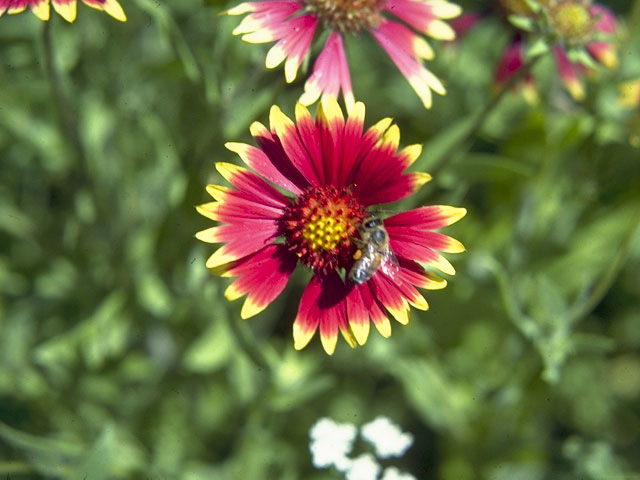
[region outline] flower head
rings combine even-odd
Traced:
[[[355,426],[349,423],[339,424],[328,418],[322,418],[317,421],[310,430],[310,451],[312,455],[312,463],[317,468],[327,468],[334,465],[339,471],[347,471],[351,465],[351,459],[347,456],[351,453],[357,433],[357,430]]]
[[[538,0],[538,11],[532,11],[530,3],[523,0],[500,0],[500,5],[506,13],[526,20],[523,24],[527,24],[539,34],[543,35],[550,46],[554,57],[559,78],[566,89],[575,100],[582,100],[585,96],[585,90],[582,79],[583,75],[599,64],[611,69],[617,66],[616,46],[613,38],[617,32],[618,24],[614,14],[606,7],[587,0]],[[523,32],[519,32],[514,41],[504,52],[496,79],[499,84],[503,84],[518,71],[519,67],[510,69],[506,75],[505,65],[523,65],[526,47],[522,40]],[[527,77],[528,87],[525,91],[531,99],[531,78]]]
[[[377,456],[382,459],[402,456],[413,443],[413,436],[409,433],[404,433],[399,427],[386,417],[381,416],[362,426],[361,429],[362,437],[374,447]]]
[[[47,21],[50,17],[50,0],[0,0],[0,17],[6,12],[10,14],[16,14],[24,11],[28,7],[40,20]],[[120,21],[126,21],[126,16],[121,6],[117,0],[82,0],[83,3],[91,7],[105,12],[114,18]],[[66,20],[69,22],[75,22],[77,11],[77,0],[51,0],[54,10]]]
[[[240,316],[247,318],[261,312],[281,293],[294,269],[300,264],[314,274],[302,294],[293,329],[295,349],[305,347],[318,329],[326,353],[333,354],[339,331],[351,346],[366,343],[371,320],[383,337],[391,334],[387,312],[402,324],[407,324],[410,304],[425,311],[429,306],[416,288],[437,289],[446,286],[446,281],[423,269],[424,264],[450,274],[456,273],[452,266],[438,251],[453,253],[465,251],[463,245],[453,238],[431,231],[456,222],[466,214],[465,209],[446,206],[423,207],[384,218],[384,252],[395,252],[397,270],[382,268],[383,261],[392,257],[382,255],[383,251],[362,245],[361,230],[363,220],[377,204],[393,202],[409,196],[430,179],[429,174],[405,171],[421,153],[420,145],[412,145],[398,151],[399,129],[386,118],[363,132],[365,106],[357,101],[346,120],[335,99],[329,98],[320,104],[315,120],[302,104],[296,106],[296,122],[292,121],[275,105],[270,112],[270,129],[256,122],[250,128],[258,147],[236,143],[227,144],[253,171],[227,163],[217,163],[217,169],[234,188],[209,184],[207,190],[216,200],[196,207],[201,214],[222,224],[199,232],[196,237],[208,243],[224,243],[207,260],[207,267],[224,276],[237,277],[224,294],[230,301],[247,295]],[[370,261],[371,279],[353,284],[348,275],[362,250]]]
[[[314,65],[313,72],[305,84],[304,93],[300,100],[305,105],[310,105],[322,96],[338,97],[341,90],[349,112],[355,104],[343,42],[344,35],[359,34],[364,31],[370,32],[409,82],[427,109],[431,106],[431,91],[445,95],[445,87],[422,63],[422,59],[431,60],[435,53],[422,35],[444,40],[452,40],[456,33],[443,19],[453,18],[461,13],[460,7],[445,0],[273,0],[242,3],[226,13],[233,15],[248,14],[233,33],[239,35],[247,42],[258,43],[277,42],[267,53],[266,68],[274,68],[285,61],[285,80],[291,83],[296,77],[299,68],[310,49],[316,32],[319,28],[329,32],[326,42]],[[389,18],[389,14],[393,15],[398,21]]]

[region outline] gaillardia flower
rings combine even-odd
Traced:
[[[22,12],[28,7],[40,20],[47,21],[50,17],[50,1],[55,11],[69,22],[75,22],[77,11],[77,0],[0,0],[0,17],[6,12],[10,14],[16,14]],[[91,7],[105,12],[114,18],[120,21],[126,21],[126,16],[121,6],[117,0],[82,0],[83,3]]]
[[[618,24],[614,15],[609,9],[590,0],[538,0],[539,11],[534,12],[525,0],[498,0],[502,8],[507,14],[518,16],[524,24],[528,24],[539,33],[544,35],[550,45],[554,57],[559,78],[566,89],[575,100],[582,100],[585,96],[585,90],[582,79],[583,74],[593,70],[597,63],[613,70],[617,65],[616,45],[613,38],[617,32]],[[505,51],[496,75],[497,84],[502,84],[517,72],[519,68],[508,68],[518,64],[523,65],[525,56],[526,44],[521,38],[523,33],[518,33],[515,40]],[[530,93],[531,79],[526,80],[529,84],[525,92]]]
[[[398,151],[399,130],[387,117],[364,132],[365,105],[357,101],[345,121],[336,99],[328,98],[319,105],[315,121],[304,105],[296,105],[294,122],[275,105],[270,110],[270,130],[256,121],[250,129],[258,147],[230,142],[225,147],[239,155],[250,170],[228,163],[217,163],[216,168],[233,187],[209,185],[206,190],[216,200],[196,207],[199,213],[221,224],[196,233],[196,238],[209,243],[224,243],[207,259],[206,266],[221,275],[236,278],[224,292],[229,301],[248,295],[241,310],[241,318],[248,318],[262,311],[281,293],[297,265],[303,265],[313,274],[302,295],[293,327],[294,348],[304,348],[318,329],[323,347],[328,354],[334,353],[339,330],[350,346],[366,343],[371,320],[382,336],[389,337],[391,330],[388,313],[402,324],[408,323],[409,305],[425,311],[429,306],[416,288],[441,289],[447,282],[423,266],[454,275],[455,269],[438,251],[452,253],[465,251],[459,241],[432,230],[452,224],[465,215],[466,209],[447,206],[428,206],[400,213],[383,220],[390,246],[398,261],[397,270],[378,269],[369,280],[359,284],[351,283],[348,273],[354,264],[363,218],[376,211],[374,205],[397,201],[410,195],[431,178],[428,174],[404,171],[420,156],[421,146],[413,145]]]
[[[242,3],[226,13],[233,15],[249,14],[232,33],[243,35],[242,39],[251,43],[277,42],[269,51],[266,58],[266,68],[274,68],[285,61],[285,80],[290,83],[295,80],[298,69],[309,51],[318,27],[329,32],[323,48],[315,62],[312,74],[306,82],[300,102],[307,106],[313,103],[322,95],[338,97],[341,89],[349,112],[355,103],[343,41],[345,34],[357,35],[363,31],[369,31],[409,82],[427,109],[431,106],[431,90],[442,95],[446,93],[441,81],[422,65],[422,59],[431,60],[435,53],[422,35],[449,41],[455,37],[455,31],[441,19],[455,18],[461,11],[460,7],[444,0],[274,0]],[[390,14],[405,24],[389,19]]]

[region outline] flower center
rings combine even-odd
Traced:
[[[349,266],[353,261],[352,256],[356,249],[353,238],[358,236],[358,228],[367,211],[356,199],[349,188],[338,189],[333,186],[320,186],[310,188],[297,198],[295,202],[285,210],[282,221],[285,240],[288,249],[296,254],[304,265],[317,272],[326,273],[336,269]]]
[[[550,6],[547,12],[549,23],[558,36],[562,37],[570,44],[584,44],[591,39],[594,31],[595,23],[590,12],[587,5],[583,2],[576,0],[567,0],[558,2]]]
[[[316,15],[325,28],[329,28],[344,33],[352,32],[357,33],[364,29],[374,29],[378,27],[382,20],[380,5],[383,0],[303,0],[306,5],[308,10]]]

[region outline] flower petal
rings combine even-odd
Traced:
[[[368,312],[372,322],[378,331],[383,337],[388,338],[391,334],[391,324],[384,310],[384,308],[371,290],[372,286],[372,282],[365,282],[364,284],[356,286],[356,288],[359,292],[364,307]]]
[[[326,178],[326,182],[341,187],[345,186],[337,182],[340,174],[343,157],[343,137],[345,122],[343,114],[336,99],[332,97],[323,100],[318,109],[316,120],[322,143],[323,161],[325,165]]]
[[[280,209],[289,205],[289,200],[282,194],[251,171],[230,163],[222,162],[218,162],[215,167],[224,178],[241,192],[244,193],[246,198],[258,202]]]
[[[426,42],[410,30],[402,25],[388,21],[382,23],[378,29],[371,30],[372,34],[410,84],[422,101],[426,108],[431,108],[431,90],[443,96],[447,92],[440,80],[422,65],[420,59],[428,56],[429,49],[427,49]]]
[[[278,39],[277,43],[270,49],[266,57],[265,64],[267,68],[272,69],[276,67],[286,60],[285,65],[285,79],[288,84],[295,80],[298,69],[308,52],[311,45],[317,24],[317,19],[309,14],[303,16],[295,17],[279,25],[275,30],[271,32],[274,38],[265,37],[259,34],[263,31],[253,34],[249,34],[242,36],[243,40],[252,43],[261,43]]]
[[[338,330],[342,333],[350,346],[355,346],[355,341],[348,325],[346,315],[347,311],[345,293],[345,287],[341,279],[334,271],[326,275],[314,275],[303,293],[294,325],[293,333],[294,337],[294,348],[300,350],[306,346],[319,326],[321,341],[327,354],[333,354],[337,341]]]
[[[329,36],[321,52],[315,61],[312,74],[305,83],[303,94],[300,98],[300,102],[305,105],[310,105],[316,102],[321,95],[325,98],[329,97],[338,98],[340,91],[342,91],[347,111],[350,112],[355,103],[347,60],[341,35],[337,32],[333,31]]]
[[[127,19],[126,14],[117,0],[82,0],[85,4],[95,9],[103,11],[112,17],[124,23]],[[54,8],[55,6],[55,0],[54,1]]]
[[[282,112],[279,107],[274,105],[270,111],[270,126],[275,132],[283,148],[286,155],[308,182],[312,185],[320,185],[319,172],[316,172],[313,164],[301,140],[297,129],[293,121]]]
[[[456,222],[466,215],[466,209],[456,207],[440,205],[423,207],[400,213],[385,219],[385,226],[387,229],[396,227],[401,228],[401,227],[414,228],[421,230],[431,230],[441,228],[452,224]]]
[[[284,245],[277,245],[273,244],[266,247],[252,254],[241,259],[226,272],[224,276],[239,276],[225,291],[225,298],[231,301],[248,294],[241,311],[241,317],[245,319],[253,316],[264,310],[284,289],[290,276],[297,264],[297,258],[289,252]]]
[[[369,333],[370,328],[369,319],[369,311],[365,306],[360,293],[360,288],[357,288],[358,286],[352,284],[346,298],[347,304],[347,316],[350,328],[358,344],[363,345],[366,343]]]
[[[400,323],[404,325],[408,324],[409,320],[409,304],[405,298],[385,275],[376,273],[367,283],[371,284],[373,294],[393,317]]]
[[[453,40],[455,37],[455,31],[447,24],[439,18],[453,18],[462,13],[462,9],[457,5],[447,2],[426,2],[411,0],[386,0],[383,6],[383,8],[413,27],[413,28],[430,36],[436,38],[443,40]]]
[[[566,89],[576,101],[583,100],[586,94],[582,83],[578,75],[577,66],[572,63],[568,58],[565,52],[561,46],[556,45],[553,50],[554,55],[559,76]]]

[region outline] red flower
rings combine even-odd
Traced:
[[[257,121],[250,128],[258,147],[237,143],[228,143],[226,148],[237,153],[252,170],[226,163],[217,163],[217,169],[234,188],[212,185],[206,188],[216,201],[197,206],[199,213],[222,224],[199,232],[197,238],[208,243],[224,243],[207,261],[207,267],[224,276],[236,277],[224,294],[231,301],[247,294],[241,313],[245,319],[262,311],[281,293],[296,265],[302,264],[312,271],[313,275],[301,298],[293,330],[295,349],[304,348],[318,328],[324,349],[329,355],[334,351],[339,330],[351,346],[366,343],[370,319],[384,337],[391,335],[388,313],[404,325],[408,322],[409,304],[426,311],[428,304],[416,288],[437,289],[446,286],[446,281],[423,269],[424,264],[450,274],[455,274],[453,267],[438,251],[453,253],[465,251],[463,245],[453,238],[431,231],[456,222],[465,215],[466,209],[447,206],[422,207],[384,219],[390,247],[397,257],[399,267],[397,271],[376,270],[370,280],[358,285],[348,279],[359,243],[359,230],[369,209],[377,204],[397,201],[410,195],[430,179],[429,174],[405,171],[421,153],[420,145],[412,145],[398,151],[399,129],[387,118],[363,132],[365,106],[357,101],[346,120],[335,99],[329,98],[319,106],[315,121],[304,106],[297,104],[295,124],[275,105],[270,112],[271,131]]]
[[[14,14],[22,12],[28,7],[40,20],[47,21],[50,17],[50,0],[0,0],[0,17],[6,12],[10,14]],[[122,21],[126,21],[126,15],[117,0],[82,0],[83,3],[93,8],[104,11],[116,19]],[[69,22],[74,22],[76,18],[77,8],[77,0],[51,0],[55,11]]]
[[[431,91],[444,95],[446,90],[437,78],[421,64],[423,59],[432,59],[435,53],[423,37],[414,31],[437,39],[450,40],[455,37],[455,32],[449,25],[441,20],[455,17],[461,13],[460,7],[444,0],[275,0],[243,3],[226,12],[231,15],[249,14],[232,33],[243,35],[243,40],[253,43],[277,42],[267,54],[266,63],[267,68],[274,68],[285,61],[285,80],[290,83],[295,79],[298,69],[309,51],[318,25],[330,32],[322,51],[316,60],[312,74],[305,84],[305,91],[300,100],[305,105],[313,104],[320,96],[332,96],[337,98],[341,89],[348,112],[355,104],[343,42],[344,35],[348,33],[357,34],[364,30],[370,32],[409,82],[427,108],[431,107]],[[410,26],[386,18],[389,13]]]

